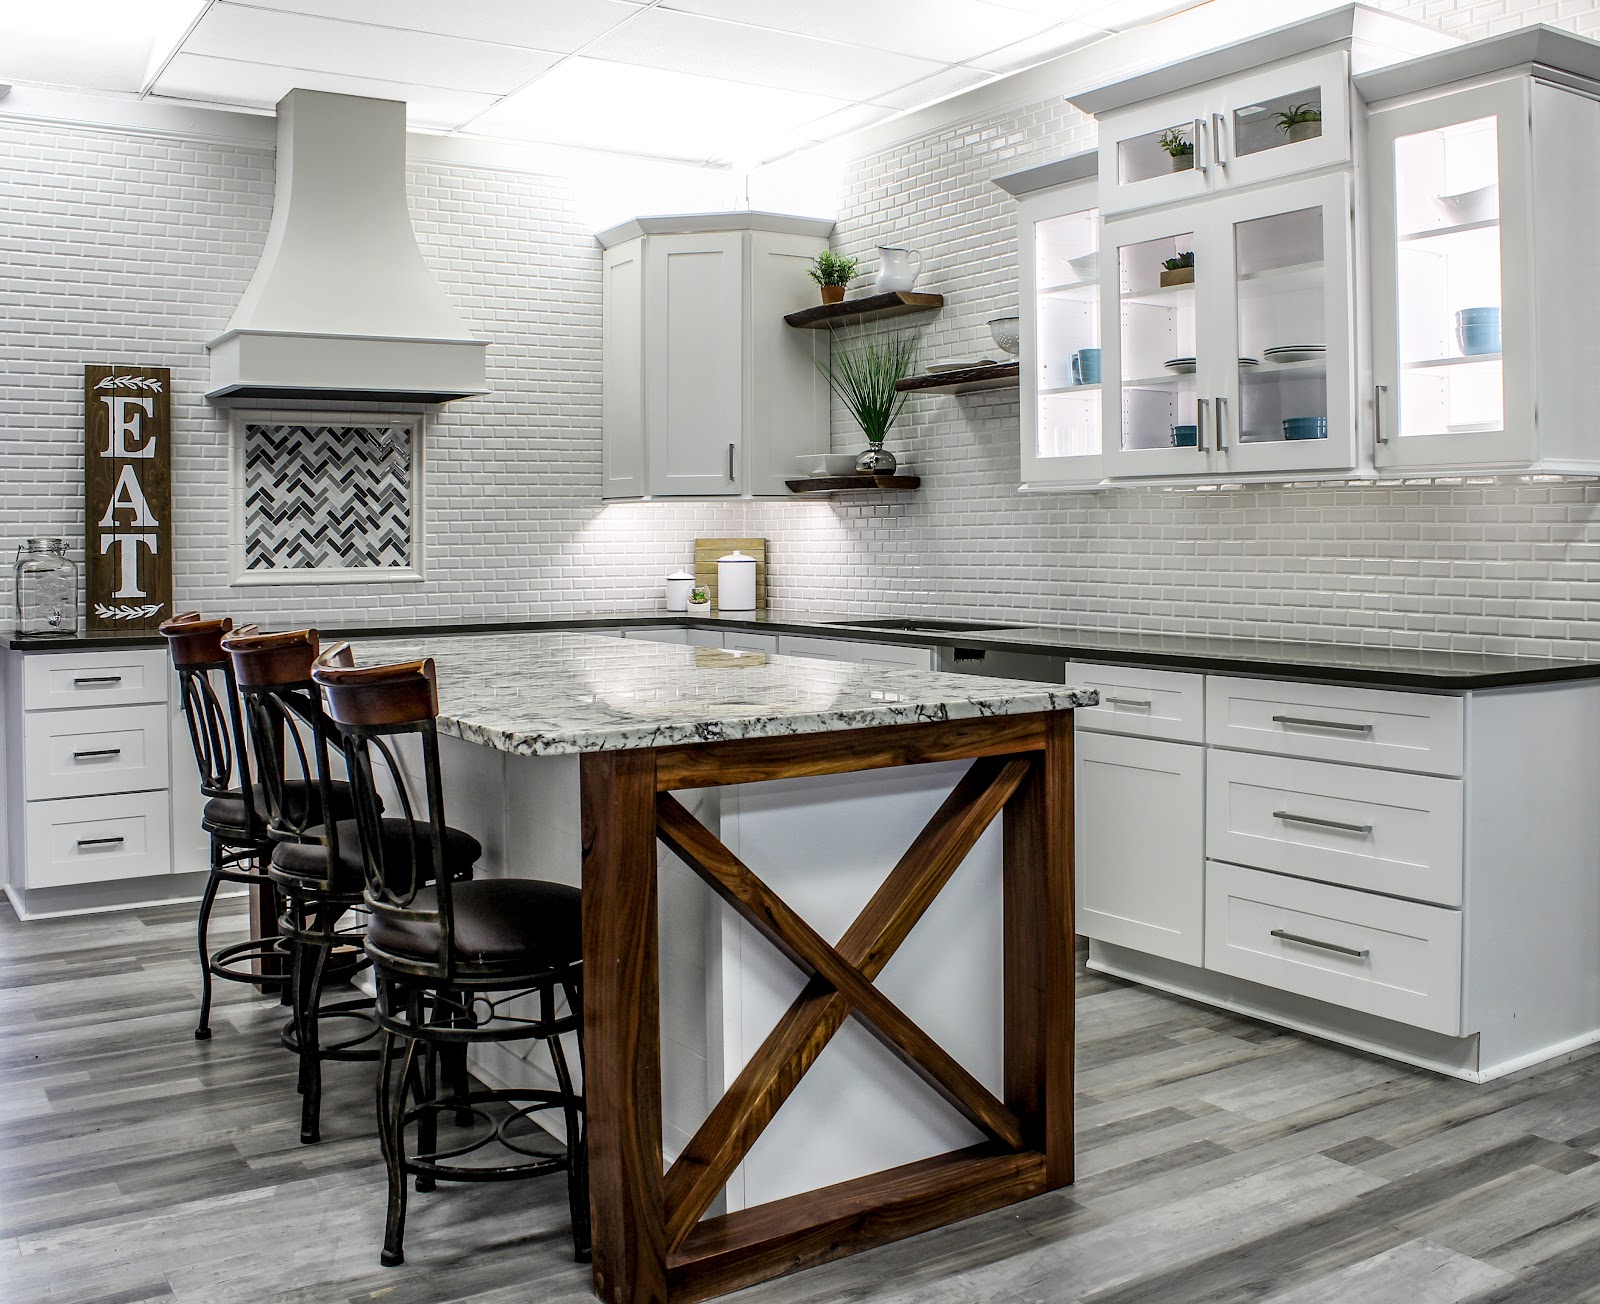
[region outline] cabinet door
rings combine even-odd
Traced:
[[[1375,441],[1375,463],[1381,467],[1485,467],[1527,465],[1536,455],[1532,344],[1531,182],[1529,163],[1529,80],[1518,78],[1377,112],[1370,119]]]
[[[1077,931],[1084,936],[1195,966],[1202,964],[1204,945],[1204,750],[1200,746],[1077,730],[1075,742],[1075,810],[1078,887]]]
[[[1099,213],[1095,205],[1096,183],[1089,179],[1026,198],[1019,207],[1019,238],[1022,279],[1021,349],[1022,473],[1026,485],[1094,485],[1101,481],[1102,370],[1099,245]]]
[[[1226,473],[1282,471],[1347,470],[1358,464],[1358,442],[1351,179],[1345,173],[1213,199],[1206,206],[1206,219],[1217,224],[1215,238],[1206,242],[1228,292],[1228,310],[1215,339],[1222,360],[1212,372],[1221,384],[1210,396],[1219,471]]]
[[[1145,207],[1196,198],[1209,191],[1212,101],[1203,87],[1185,93],[1109,112],[1099,118],[1099,168],[1101,209],[1109,216]],[[1184,145],[1186,152],[1171,152]]]
[[[1103,338],[1108,414],[1103,455],[1106,472],[1113,477],[1194,475],[1214,469],[1209,397],[1202,406],[1199,398],[1220,392],[1219,362],[1226,357],[1213,349],[1219,320],[1219,262],[1206,247],[1205,205],[1198,205],[1106,223],[1103,230],[1107,276]],[[1192,253],[1191,281],[1178,269],[1175,283],[1163,285],[1164,262]]]
[[[605,250],[602,261],[603,288],[602,357],[602,498],[642,497],[646,492],[643,351],[643,240],[635,239]]]
[[[737,232],[651,236],[645,254],[645,408],[649,493],[666,496],[725,496],[739,493],[744,392],[743,235]]]
[[[750,382],[746,428],[750,434],[745,489],[749,494],[791,497],[785,482],[800,473],[796,460],[801,454],[827,452],[830,447],[830,391],[815,359],[826,361],[827,335],[823,331],[795,330],[784,323],[783,315],[815,303],[816,288],[807,271],[812,259],[828,245],[822,237],[755,231],[750,236],[749,334]]]

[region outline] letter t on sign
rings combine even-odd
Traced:
[[[85,367],[85,530],[87,631],[95,632],[152,630],[172,613],[171,477],[171,427],[170,370],[164,367],[92,366]]]

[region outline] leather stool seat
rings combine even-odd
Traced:
[[[236,791],[209,799],[203,808],[202,827],[223,837],[231,833],[241,833],[249,826],[242,792]],[[284,797],[285,814],[298,826],[322,822],[321,802],[317,783],[293,779],[285,784]],[[348,782],[336,782],[331,785],[333,792],[334,819],[349,820],[354,815],[354,799]],[[267,798],[260,784],[252,786],[258,828],[266,822]]]
[[[462,975],[513,968],[527,973],[575,964],[581,959],[581,894],[578,888],[545,881],[526,879],[492,879],[453,884],[451,888],[454,954]],[[440,929],[438,923],[392,919],[376,913],[366,929],[369,950],[402,959],[436,962],[440,955]],[[421,913],[437,910],[437,890],[428,886],[418,891],[409,909]]]
[[[359,894],[364,886],[365,872],[358,828],[354,819],[339,820],[335,829],[339,855],[333,864],[331,881],[328,848],[321,842],[322,830],[320,826],[307,830],[306,842],[277,844],[272,851],[271,862],[274,871],[319,883],[328,883],[331,892]],[[394,818],[380,820],[384,864],[395,869],[411,864],[432,865],[428,825]],[[462,830],[446,827],[443,862],[452,879],[468,876],[482,853],[481,842]]]

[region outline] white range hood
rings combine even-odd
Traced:
[[[291,398],[438,403],[485,392],[485,342],[473,339],[421,256],[410,220],[405,185],[406,140],[405,103],[296,89],[279,102],[275,200],[271,224],[259,265],[225,332],[208,344],[211,372],[207,398],[267,402]]]

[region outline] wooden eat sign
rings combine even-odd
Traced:
[[[85,530],[87,631],[93,632],[152,630],[172,614],[170,372],[168,368],[91,365],[85,367]]]

